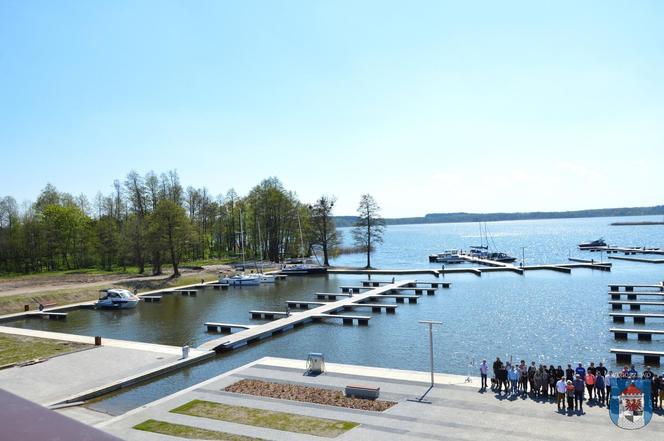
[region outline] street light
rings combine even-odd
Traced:
[[[428,324],[429,330],[430,354],[431,383],[429,388],[426,390],[422,396],[416,399],[409,399],[408,401],[431,404],[431,402],[427,401],[423,401],[426,395],[433,389],[434,385],[434,367],[433,344],[433,324],[439,325],[443,323],[441,321],[425,320],[420,320],[419,323]]]

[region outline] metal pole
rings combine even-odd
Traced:
[[[432,390],[435,384],[434,377],[434,367],[433,344],[433,324],[443,324],[439,321],[427,320],[420,320],[419,323],[428,324],[429,328],[430,358],[430,365],[431,373],[430,371],[431,378],[431,383],[429,387],[422,396],[416,399],[408,399],[408,401],[430,404],[432,402],[424,401],[424,399],[428,393]]]
[[[428,324],[429,326],[429,330],[430,352],[430,358],[431,380],[431,385],[433,388],[434,382],[434,366],[433,345],[433,338],[432,327],[433,323],[429,322]]]

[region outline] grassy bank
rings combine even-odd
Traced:
[[[190,426],[149,419],[133,427],[134,429],[144,431],[176,437],[191,439],[206,440],[229,441],[264,441],[262,439],[233,434]]]
[[[141,292],[193,284],[198,283],[203,279],[208,282],[218,277],[217,271],[201,271],[193,273],[186,273],[177,278],[165,276],[157,279],[151,278],[142,279],[138,278],[132,280],[116,282],[111,281],[103,282],[94,286],[65,288],[54,290],[46,290],[39,292],[0,296],[0,315],[24,311],[24,305],[28,305],[31,310],[36,310],[39,304],[54,303],[58,306],[87,301],[96,300],[99,296],[99,290],[106,287],[123,288],[132,290],[136,289]],[[54,284],[59,279],[53,277]]]
[[[6,334],[0,334],[0,366],[24,362],[32,360],[46,358],[78,350],[93,346],[89,345],[56,340],[44,339]]]
[[[194,400],[170,411],[172,412],[186,415],[213,419],[241,424],[299,433],[322,437],[333,438],[359,425],[352,422],[312,417],[301,415],[239,406],[235,406],[214,402],[198,400]]]

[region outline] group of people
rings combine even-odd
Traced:
[[[587,368],[581,363],[574,369],[570,363],[565,370],[560,364],[556,367],[540,364],[539,368],[534,361],[528,366],[523,359],[519,364],[503,363],[498,356],[490,369],[485,359],[480,365],[481,387],[483,391],[487,389],[490,370],[494,373],[491,379],[491,389],[500,395],[504,393],[508,396],[514,397],[527,395],[549,400],[556,399],[559,411],[583,411],[583,402],[587,400],[601,406],[609,405],[611,397],[611,378],[641,379],[651,379],[653,408],[661,409],[664,401],[664,371],[659,377],[647,367],[640,377],[634,366],[626,366],[616,374],[605,367],[601,361],[596,367],[594,362],[590,362]]]

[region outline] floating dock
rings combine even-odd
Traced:
[[[620,364],[623,363],[627,364],[631,364],[632,356],[636,355],[639,356],[643,356],[645,364],[653,366],[660,366],[660,357],[664,356],[664,352],[654,351],[635,350],[625,349],[610,349],[610,352],[616,354],[616,362]]]
[[[344,310],[347,306],[351,308],[376,298],[394,298],[395,294],[390,294],[391,290],[407,287],[416,281],[410,280],[404,280],[372,289],[362,293],[350,296],[345,296],[340,300],[326,303],[314,308],[284,316],[283,318],[234,333],[224,337],[203,343],[198,349],[205,350],[227,351],[276,335],[311,322],[320,320],[337,319],[342,320],[346,325],[355,321],[362,325],[368,324],[370,316],[354,316],[334,314],[335,312]],[[251,314],[264,317],[266,313],[275,315],[281,312],[271,311],[252,311]],[[320,293],[317,295],[331,295],[326,293]],[[420,296],[414,295],[415,300]]]
[[[640,329],[633,329],[613,328],[608,331],[613,333],[616,340],[624,340],[628,339],[628,334],[636,334],[638,335],[637,339],[643,341],[651,341],[653,335],[664,335],[664,330]]]

